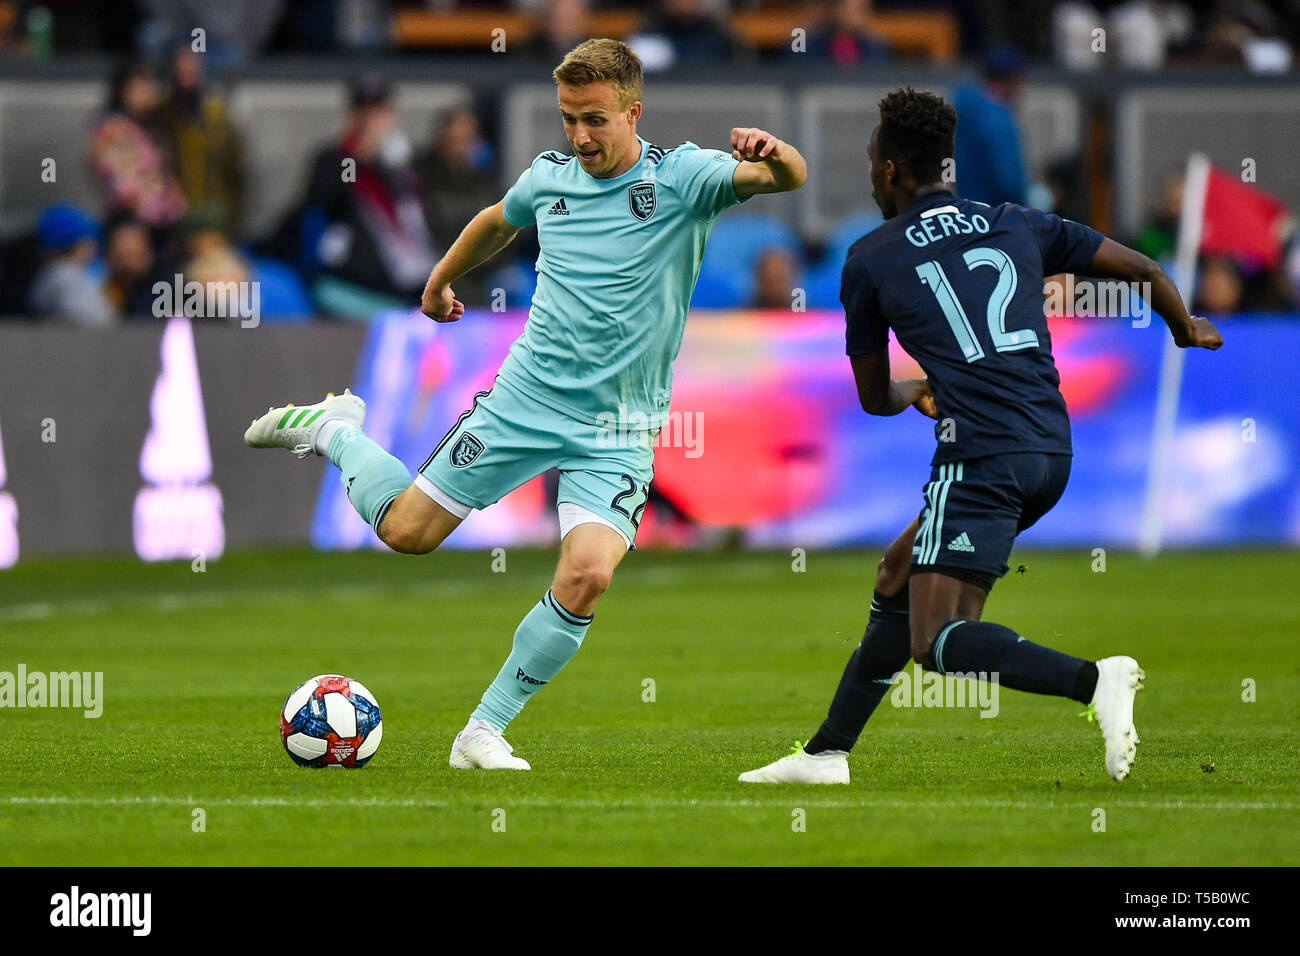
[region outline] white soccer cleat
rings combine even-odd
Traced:
[[[846,752],[834,751],[813,755],[806,753],[801,745],[797,744],[790,754],[766,766],[740,774],[738,781],[748,783],[833,784],[849,784],[850,778]]]
[[[1124,780],[1130,771],[1139,741],[1133,718],[1133,707],[1136,693],[1143,688],[1144,673],[1134,658],[1126,656],[1115,656],[1097,660],[1098,680],[1090,708],[1095,713],[1105,741],[1105,762],[1107,771],[1114,780]]]
[[[366,409],[364,401],[346,389],[340,397],[330,392],[324,400],[314,405],[274,407],[253,422],[245,433],[244,440],[247,445],[254,448],[287,448],[301,459],[316,451],[315,441],[321,427],[328,421],[341,421],[358,428],[362,426]]]
[[[513,749],[496,728],[482,720],[471,718],[465,729],[458,734],[453,743],[450,756],[450,766],[455,769],[518,770],[532,770],[527,760],[513,756]]]

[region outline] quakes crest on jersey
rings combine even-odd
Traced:
[[[633,215],[640,221],[648,221],[653,215],[657,206],[655,184],[651,182],[636,183],[629,187],[628,194],[629,208]]]

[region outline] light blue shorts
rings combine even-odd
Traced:
[[[653,473],[653,445],[658,429],[637,432],[581,422],[534,399],[522,390],[498,378],[489,392],[481,392],[420,468],[414,482],[425,494],[462,519],[472,510],[485,508],[537,476],[555,468],[560,471],[557,504],[560,512],[562,537],[574,525],[594,520],[619,532],[631,549],[644,510]]]

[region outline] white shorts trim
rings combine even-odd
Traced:
[[[561,540],[576,527],[582,524],[593,523],[605,526],[615,531],[624,540],[626,548],[631,549],[633,545],[626,532],[611,520],[571,502],[560,502],[557,506]],[[417,474],[413,483],[422,492],[449,512],[460,519],[466,518],[474,509],[470,506],[456,500],[436,486],[422,474]]]
[[[631,549],[633,544],[624,530],[610,520],[572,502],[559,502],[557,506],[561,542],[569,532],[579,525],[589,523],[596,523],[607,527],[617,532],[624,541],[627,548]]]
[[[464,519],[469,515],[473,508],[458,501],[437,487],[422,474],[417,474],[414,481],[414,485],[435,502],[460,519]]]

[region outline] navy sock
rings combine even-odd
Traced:
[[[1089,660],[1080,672],[1076,682],[1072,698],[1082,703],[1087,703],[1091,701],[1094,694],[1099,675],[1096,664]]]
[[[804,747],[806,753],[815,754],[831,750],[850,751],[855,744],[870,716],[891,687],[892,678],[911,658],[908,593],[905,587],[901,594],[889,597],[876,593],[873,597],[871,614],[863,639],[849,660],[830,706],[827,717],[815,735]]]
[[[942,674],[996,674],[999,683],[1012,689],[1065,697],[1087,703],[1091,698],[1096,681],[1095,664],[1029,641],[1005,626],[989,622],[953,621],[941,629],[931,649],[932,668]],[[1089,667],[1093,675],[1090,688],[1087,677]],[[1086,689],[1087,697],[1078,696]]]

